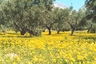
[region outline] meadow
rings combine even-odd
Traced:
[[[18,33],[13,32],[11,31],[12,32],[8,31],[6,35],[3,35],[1,31],[0,34],[0,64],[96,64],[96,34],[92,33],[88,33],[85,31],[76,31],[74,34],[74,36],[70,36],[70,31],[68,32],[61,32],[60,34],[56,34],[56,32],[52,32],[52,35],[48,35],[47,36],[48,32],[44,32],[43,31],[42,36],[38,37],[32,36],[33,37],[29,37],[29,34],[24,34],[26,35],[22,36]]]

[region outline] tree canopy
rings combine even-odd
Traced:
[[[86,5],[87,13],[87,18],[89,21],[91,18],[94,23],[96,19],[96,0],[86,0],[85,5]]]

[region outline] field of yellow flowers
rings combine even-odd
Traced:
[[[18,32],[17,34],[14,32],[9,33],[11,32],[9,32],[5,35],[4,36],[1,32],[0,35],[0,64],[96,64],[96,34],[88,33],[86,31],[78,32],[78,31],[74,33],[74,36],[69,36],[70,32],[61,32],[60,34],[56,34],[56,32],[53,32],[52,35],[47,35],[47,32],[43,32],[41,37],[29,37],[27,33],[25,36],[20,36],[20,35]]]

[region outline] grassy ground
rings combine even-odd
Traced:
[[[96,34],[88,33],[85,32],[87,31],[83,31],[81,32],[78,31],[74,33],[74,36],[69,36],[70,32],[62,32],[59,34],[54,33],[56,32],[52,32],[52,35],[47,35],[48,32],[43,32],[41,37],[29,37],[29,34],[27,34],[24,36],[20,36],[20,35],[18,32],[17,34],[14,32],[7,32],[6,36],[5,34],[4,36],[1,32],[0,35],[0,64],[96,64]]]

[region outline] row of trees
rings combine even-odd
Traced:
[[[86,11],[81,9],[77,11],[76,10],[72,10],[72,7],[64,9],[57,8],[53,6],[53,2],[56,0],[10,0],[6,1],[6,0],[5,1],[3,0],[3,3],[1,0],[0,9],[0,26],[2,29],[2,26],[6,28],[12,28],[10,29],[17,31],[15,32],[20,31],[21,35],[23,35],[27,32],[31,34],[29,35],[39,36],[43,30],[48,29],[49,33],[49,35],[51,34],[51,30],[56,30],[58,34],[61,30],[70,30],[71,28],[71,34],[69,35],[73,35],[74,31],[78,29],[85,29],[85,26],[89,26],[88,23],[90,24],[91,21],[89,20],[87,21],[88,14],[87,17],[85,12]],[[90,26],[92,27],[91,24]],[[90,29],[89,30],[90,32]]]

